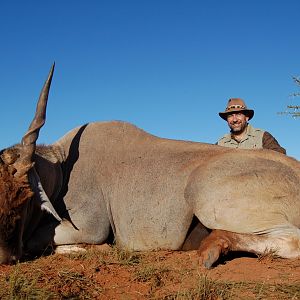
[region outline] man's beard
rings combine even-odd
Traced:
[[[245,125],[241,124],[239,125],[241,126],[235,127],[234,126],[229,129],[231,129],[231,133],[237,135],[241,134],[242,133],[246,130],[247,124],[247,122]]]

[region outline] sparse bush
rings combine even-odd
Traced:
[[[290,115],[295,118],[300,116],[300,106],[298,105],[292,104],[294,105],[287,105],[287,107],[286,111],[282,112],[281,112],[278,114]],[[293,81],[294,81],[296,85],[300,87],[300,78],[298,77],[293,77]],[[300,92],[295,92],[290,95],[293,98],[300,96]]]

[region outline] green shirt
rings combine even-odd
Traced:
[[[231,134],[225,134],[217,143],[218,145],[232,148],[249,149],[259,149],[263,148],[263,136],[265,131],[253,127],[249,124],[248,123],[246,130],[246,132],[243,137],[241,141],[237,141],[233,139]]]

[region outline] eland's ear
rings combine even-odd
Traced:
[[[37,104],[36,111],[34,118],[31,123],[28,130],[22,139],[20,157],[15,164],[15,167],[17,171],[16,176],[21,176],[33,167],[32,161],[32,157],[35,151],[36,147],[36,142],[38,138],[40,129],[44,125],[46,118],[46,110],[49,92],[53,75],[55,64],[53,64],[50,71],[47,79],[43,87]]]
[[[18,147],[11,147],[13,148],[9,148],[2,150],[0,156],[4,164],[9,165],[11,165],[15,163],[19,157],[19,149],[16,148]]]
[[[59,216],[52,204],[45,191],[44,190],[41,182],[39,176],[36,171],[35,168],[32,168],[29,173],[29,179],[33,190],[35,194],[35,198],[38,199],[39,202],[42,210],[46,211],[52,215],[57,221],[61,222],[62,220]]]

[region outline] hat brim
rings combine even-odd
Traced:
[[[227,121],[227,117],[229,114],[241,112],[245,114],[247,117],[248,115],[249,120],[251,120],[253,118],[254,114],[254,110],[251,110],[247,109],[245,110],[233,110],[229,112],[220,112],[219,115],[222,119]]]

